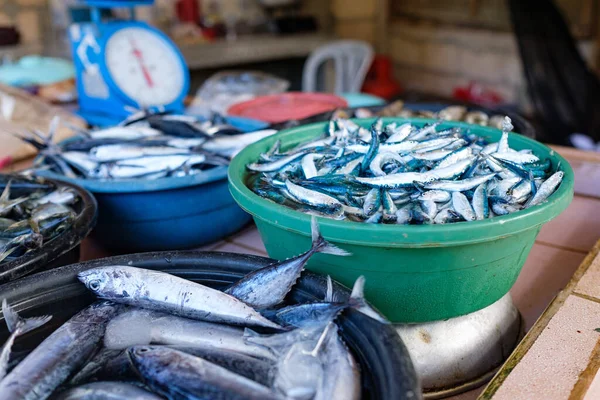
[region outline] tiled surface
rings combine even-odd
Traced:
[[[600,373],[597,373],[583,399],[584,400],[596,400],[600,399]]]
[[[493,398],[495,400],[535,399],[556,400],[568,399],[580,375],[586,367],[589,359],[600,337],[600,333],[593,330],[600,326],[600,303],[574,296],[570,296],[565,302],[563,306],[552,319],[530,350],[508,376]]]
[[[511,292],[515,304],[524,317],[527,330],[531,327],[559,291],[563,289],[570,280],[573,274],[584,258],[584,254],[565,250],[537,243],[536,242],[519,277]]]
[[[589,251],[600,237],[600,199],[587,197],[575,196],[570,206],[560,215],[552,221],[544,225],[537,239],[540,242],[546,243],[555,246],[580,251],[585,254]],[[597,182],[597,186],[600,187],[600,177]]]
[[[578,283],[574,290],[575,292],[599,299],[600,299],[600,258],[596,258],[592,263],[586,273],[581,279]],[[600,395],[598,398],[600,399]]]

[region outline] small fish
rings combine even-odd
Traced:
[[[342,206],[340,201],[333,197],[317,191],[311,190],[295,184],[286,179],[285,184],[290,195],[298,202],[333,212],[341,210]]]
[[[225,400],[232,399],[264,400],[278,400],[283,398],[267,387],[235,373],[215,364],[180,351],[164,347],[142,346],[137,346],[129,349],[129,355],[136,369],[152,389],[169,398],[199,398],[219,398]]]
[[[477,187],[473,195],[472,204],[475,215],[477,220],[482,220],[488,217],[489,213],[489,204],[487,198],[487,186],[485,182]]]
[[[260,347],[247,345],[243,338],[243,329],[239,327],[188,319],[169,314],[135,308],[116,317],[107,325],[104,346],[109,350],[123,350],[135,345],[159,344],[164,345],[196,347],[200,349],[207,349],[216,348],[262,359],[271,359],[272,355]]]
[[[299,277],[309,259],[316,253],[328,254],[340,256],[349,256],[349,253],[329,243],[321,236],[316,218],[312,217],[311,222],[312,246],[308,251],[300,255],[284,261],[278,262],[252,272],[244,277],[226,290],[225,292],[253,307],[260,309],[272,307],[281,303]]]
[[[123,382],[92,382],[62,392],[53,398],[56,400],[160,400],[164,398],[141,388],[135,385]]]
[[[354,358],[340,337],[337,326],[333,323],[330,323],[324,333],[324,342],[318,357],[322,360],[323,377],[320,381],[320,385],[316,391],[315,400],[357,400],[361,398],[361,386],[359,366]]]
[[[121,304],[133,305],[158,311],[169,312],[179,316],[207,321],[249,326],[259,326],[278,329],[279,326],[266,319],[251,307],[223,292],[162,272],[127,266],[105,266],[90,269],[79,273],[78,278],[86,287],[100,298],[114,301]]]
[[[92,305],[78,313],[50,335],[39,345],[7,375],[0,382],[0,400],[29,399],[44,399],[48,397],[74,372],[79,369],[96,350],[102,340],[107,323],[123,309],[109,302],[100,302]]]
[[[463,193],[459,192],[452,192],[452,205],[455,211],[460,215],[467,221],[473,221],[477,218],[473,209],[469,201]]]
[[[533,206],[538,205],[547,200],[547,199],[556,189],[560,184],[564,176],[564,172],[560,171],[556,172],[545,181],[541,185],[537,191],[536,195],[526,204],[525,209]]]

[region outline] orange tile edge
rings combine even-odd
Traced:
[[[494,395],[498,389],[504,382],[507,377],[530,349],[543,331],[549,322],[562,306],[567,297],[572,294],[578,282],[583,276],[600,252],[600,240],[599,240],[577,269],[567,285],[554,299],[538,319],[534,325],[487,386],[478,398],[478,400],[490,400]],[[594,359],[598,354],[596,348],[592,357]],[[589,384],[585,386],[585,391],[589,386]],[[575,294],[580,297],[585,297],[578,294]],[[585,374],[585,370],[580,378]],[[599,302],[595,298],[594,301]],[[574,390],[577,388],[578,382]]]

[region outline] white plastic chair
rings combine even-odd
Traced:
[[[339,40],[318,48],[312,52],[305,64],[303,71],[303,91],[308,92],[314,92],[318,91],[317,84],[317,79],[319,68],[323,63],[330,60],[334,60],[335,78],[334,92],[337,94],[348,93],[357,93],[359,92],[374,56],[374,51],[371,45],[363,41],[345,40]]]

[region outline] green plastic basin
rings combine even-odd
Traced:
[[[553,171],[559,167],[565,174],[562,183],[554,194],[543,204],[513,214],[480,221],[455,223],[444,225],[379,225],[319,218],[322,234],[328,240],[353,253],[349,258],[317,254],[308,265],[309,270],[328,275],[350,287],[359,275],[366,276],[366,298],[392,321],[398,323],[423,322],[451,318],[479,310],[498,300],[510,290],[517,278],[543,224],[558,216],[572,201],[574,174],[567,161],[545,145],[517,134],[510,134],[509,145],[515,149],[531,148],[538,157],[551,159]],[[245,184],[248,174],[245,166],[271,147],[276,140],[281,140],[282,148],[286,149],[323,135],[325,123],[318,123],[286,130],[247,147],[235,157],[229,168],[229,184],[231,193],[240,206],[253,216],[270,258],[284,259],[306,251],[310,245],[310,216],[262,198],[251,191]],[[497,142],[502,134],[499,130],[456,122],[442,123],[442,128],[458,126],[469,129],[473,133]],[[410,118],[385,118],[385,123],[411,121],[419,126],[434,120]],[[364,127],[371,126],[373,119],[354,120]]]

